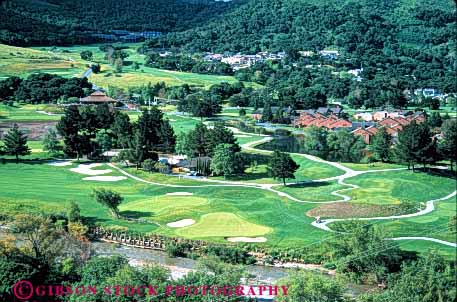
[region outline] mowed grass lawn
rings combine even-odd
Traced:
[[[456,215],[456,198],[454,197],[435,203],[435,211],[432,212],[426,215],[404,219],[385,222],[380,222],[385,228],[388,231],[395,237],[418,236],[435,238],[451,242],[457,242],[456,238],[457,234],[449,230],[449,221],[451,217]]]
[[[295,179],[286,179],[286,182],[300,182],[328,178],[338,176],[344,174],[343,171],[331,165],[310,160],[302,156],[291,154],[293,160],[301,167],[294,173]],[[261,164],[254,168],[249,167],[245,171],[246,174],[227,178],[227,180],[240,181],[251,183],[266,184],[278,184],[282,183],[282,179],[273,179],[268,172],[268,164]],[[253,141],[260,140],[261,138],[253,136],[249,141]],[[213,177],[216,179],[225,179],[222,177]],[[249,153],[253,154],[256,152],[249,151]]]
[[[5,122],[36,121],[59,121],[62,116],[58,114],[54,115],[48,115],[36,111],[45,111],[47,106],[41,105],[22,105],[8,106],[0,103],[0,123]]]
[[[121,45],[129,48],[122,50],[130,55],[125,60],[125,65],[122,73],[115,75],[113,66],[109,65],[105,57],[105,53],[99,49],[104,44],[82,45],[78,45],[67,47],[46,47],[26,48],[14,47],[0,44],[0,76],[26,76],[35,72],[45,72],[58,74],[67,77],[80,77],[90,64],[98,62],[101,66],[101,73],[97,74],[90,74],[89,81],[100,87],[108,88],[108,86],[114,86],[120,88],[139,87],[137,86],[146,85],[150,82],[154,84],[159,82],[163,82],[170,86],[186,84],[197,86],[206,87],[223,82],[233,83],[238,81],[234,76],[225,76],[201,74],[163,70],[144,66],[145,56],[138,53],[137,50],[141,43],[124,43]],[[93,57],[92,61],[85,61],[80,58],[80,52],[87,50],[93,52]],[[139,70],[133,70],[133,61],[139,64]],[[261,86],[254,83],[247,83],[248,86],[257,87]]]
[[[399,171],[381,172],[364,174],[351,178],[345,180],[346,183],[355,184],[362,188],[348,191],[345,194],[349,195],[354,202],[373,204],[398,204],[402,202],[425,202],[429,200],[445,197],[456,189],[456,180],[453,178],[430,174],[422,172],[415,172],[404,170]]]
[[[225,242],[225,236],[265,236],[269,241],[265,244],[285,246],[303,246],[317,241],[327,233],[311,226],[312,219],[305,215],[314,205],[296,203],[264,190],[247,188],[232,187],[174,188],[144,184],[130,179],[117,182],[98,182],[81,180],[87,176],[68,171],[71,167],[55,167],[42,163],[30,164],[22,163],[18,164],[8,163],[0,166],[0,213],[12,215],[20,213],[65,213],[71,200],[75,200],[80,206],[82,215],[102,225],[116,225],[126,227],[131,231],[147,233],[153,232],[173,236],[204,239],[219,242]],[[120,208],[122,215],[140,219],[143,222],[135,222],[112,219],[105,208],[95,202],[90,196],[92,189],[101,187],[111,189],[120,193],[126,198]],[[174,229],[166,226],[166,223],[189,218],[196,220],[195,225],[180,229]],[[165,193],[178,192],[192,192],[193,196],[170,196]],[[114,170],[110,175],[121,175]],[[107,169],[110,167],[104,166],[98,169]],[[221,220],[222,215],[225,220]]]
[[[356,163],[342,163],[343,166],[347,167],[356,171],[379,170],[388,169],[393,169],[406,168],[406,166],[405,165],[389,163],[375,162],[373,163],[366,164]]]
[[[341,185],[336,181],[304,183],[294,185],[282,186],[278,186],[273,188],[275,189],[288,194],[291,196],[301,200],[308,201],[318,202],[325,201],[337,201],[343,199],[338,196],[331,195],[332,192],[343,189],[350,188],[347,186]],[[344,195],[344,191],[340,193]]]

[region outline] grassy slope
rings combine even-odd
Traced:
[[[356,202],[378,204],[398,204],[405,201],[420,202],[424,202],[429,200],[443,197],[455,190],[455,179],[423,173],[413,173],[412,171],[404,170],[405,171],[384,172],[364,174],[356,177],[347,179],[347,183],[359,185],[362,188],[346,192]]]
[[[391,232],[395,237],[416,236],[422,236],[431,237],[452,242],[456,242],[456,233],[449,232],[448,226],[450,217],[456,215],[456,199],[454,197],[445,201],[441,201],[436,204],[436,208],[433,212],[423,216],[410,218],[401,220],[390,221],[386,223],[382,223],[387,231]]]
[[[0,44],[0,78],[14,75],[24,77],[35,72],[45,72],[58,74],[65,77],[79,77],[91,62],[85,61],[80,58],[80,52],[84,50],[89,50],[94,53],[93,62],[97,62],[101,64],[102,68],[102,73],[98,74],[92,74],[88,80],[101,87],[114,86],[124,88],[145,85],[149,83],[164,82],[168,85],[180,85],[186,83],[192,85],[208,87],[213,84],[224,82],[232,83],[236,81],[235,77],[198,74],[169,71],[146,67],[141,65],[139,70],[135,71],[131,66],[124,66],[123,72],[119,77],[109,73],[113,73],[113,68],[108,64],[104,58],[104,54],[100,50],[98,45],[90,45],[55,48],[51,47],[29,48],[24,48],[16,47]],[[126,50],[130,55],[127,61],[136,62],[140,64],[144,64],[144,56],[136,53],[137,44],[124,44],[132,47]]]
[[[9,122],[16,121],[14,122],[49,121],[59,121],[61,117],[60,115],[49,115],[37,112],[38,111],[45,111],[47,106],[45,105],[31,105],[11,106],[7,106],[0,103],[0,122]]]
[[[84,176],[68,171],[69,167],[54,167],[44,164],[17,164],[9,163],[0,166],[0,203],[1,213],[13,214],[23,212],[35,213],[42,211],[50,213],[65,213],[69,202],[73,200],[80,204],[82,215],[104,224],[126,226],[133,231],[146,232],[152,231],[175,236],[179,235],[177,230],[163,226],[158,228],[155,224],[111,220],[106,209],[96,203],[89,197],[92,188],[101,187],[110,188],[119,192],[126,198],[121,208],[122,214],[137,218],[166,223],[185,218],[193,218],[199,222],[203,214],[218,213],[232,213],[232,224],[225,234],[222,228],[211,237],[212,218],[187,228],[183,236],[194,238],[209,238],[216,241],[224,241],[223,236],[242,235],[248,236],[253,234],[252,227],[257,226],[258,230],[268,238],[271,244],[300,245],[316,241],[325,233],[310,226],[311,219],[304,215],[314,205],[293,203],[284,199],[279,199],[272,193],[256,189],[211,187],[207,188],[169,188],[143,184],[129,180],[113,183],[89,182],[81,180]],[[184,191],[194,193],[190,201],[183,201],[190,197],[164,196],[167,192]],[[307,230],[307,236],[303,236],[303,230]],[[156,205],[152,204],[157,200],[161,203]],[[109,175],[120,175],[114,172]],[[200,231],[207,229],[199,236]],[[147,207],[150,201],[152,206]]]

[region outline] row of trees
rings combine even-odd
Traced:
[[[174,150],[176,141],[174,132],[168,120],[164,119],[163,113],[155,107],[143,111],[137,122],[131,123],[128,115],[119,111],[114,111],[106,104],[93,106],[70,106],[66,108],[64,115],[57,125],[57,129],[64,141],[64,151],[67,156],[79,157],[83,156],[92,157],[98,157],[104,152],[114,148],[126,149],[121,154],[121,160],[128,160],[137,164],[138,168],[147,159],[151,159],[158,160],[157,152],[173,152]]]
[[[416,163],[425,165],[435,163],[440,160],[445,159],[451,162],[451,171],[456,160],[457,146],[457,141],[456,137],[457,129],[457,123],[455,119],[445,121],[442,128],[442,137],[438,138],[434,137],[428,123],[417,123],[413,122],[408,125],[404,126],[403,130],[398,133],[398,141],[394,146],[394,139],[387,132],[385,128],[380,128],[373,138],[372,150],[376,159],[384,162],[395,161],[402,163],[407,163],[414,171]]]
[[[60,99],[67,99],[71,97],[76,98],[82,97],[88,94],[92,88],[92,85],[88,82],[87,78],[80,79],[78,78],[73,78],[67,79],[60,76],[44,73],[35,73],[37,74],[32,74],[25,79],[22,79],[18,77],[10,77],[4,80],[0,81],[0,100],[12,99],[15,100],[33,103],[48,103],[55,102]]]
[[[338,131],[329,131],[324,128],[310,127],[305,130],[303,146],[303,152],[314,155],[331,161],[352,162],[360,162],[363,158],[365,154],[366,145],[361,137],[354,135],[348,131],[344,130]]]
[[[154,52],[149,52],[147,57],[145,61],[145,65],[150,67],[169,70],[173,70],[185,72],[189,72],[205,74],[233,75],[233,70],[228,64],[220,62],[207,62],[200,58],[196,58],[189,55],[181,54],[183,55],[172,55],[162,56],[158,53]]]

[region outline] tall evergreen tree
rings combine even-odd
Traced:
[[[211,153],[212,147],[209,141],[209,131],[207,127],[202,123],[196,125],[194,130],[190,131],[188,135],[187,144],[188,156],[193,157],[200,157],[207,156]]]
[[[59,134],[63,137],[64,141],[64,153],[68,156],[75,156],[75,155],[79,158],[83,153],[81,147],[83,140],[79,133],[80,123],[82,118],[77,106],[70,106],[65,109],[64,114],[59,122],[56,127]]]
[[[4,143],[4,152],[9,155],[15,156],[17,164],[19,160],[19,156],[23,156],[32,153],[27,144],[27,136],[19,129],[17,124],[14,124],[13,128],[12,128],[5,134],[3,139]]]
[[[119,111],[115,111],[113,123],[110,128],[112,133],[114,137],[114,145],[119,148],[128,148],[128,142],[131,140],[133,132],[133,128],[128,115]]]
[[[437,127],[441,127],[443,121],[441,117],[440,113],[436,112],[434,112],[428,117],[427,121],[430,126],[430,127],[434,128]]]
[[[442,139],[439,145],[439,149],[443,156],[450,161],[451,165],[451,170],[453,170],[454,163],[457,161],[457,122],[455,119],[445,121],[442,127]]]
[[[398,142],[395,147],[395,153],[397,158],[400,162],[404,162],[408,163],[408,170],[412,165],[413,172],[415,169],[415,164],[420,162],[425,163],[428,156],[427,154],[430,152],[430,145],[432,144],[431,133],[430,129],[427,123],[418,124],[414,121],[408,125],[405,125],[402,131],[399,132],[398,137]]]
[[[233,133],[230,129],[226,128],[224,122],[217,121],[213,128],[209,129],[208,142],[208,146],[210,146],[209,155],[213,154],[214,149],[220,144],[227,144],[232,145],[234,152],[239,152],[241,149],[237,142],[237,141]]]
[[[45,135],[43,141],[43,150],[48,152],[53,155],[57,154],[58,152],[62,150],[62,146],[61,146],[57,136],[57,132],[52,128],[50,128]]]
[[[269,102],[265,102],[262,114],[262,121],[267,122],[269,122],[273,120],[273,115],[271,107],[271,103]]]
[[[270,160],[269,165],[269,171],[270,175],[276,179],[282,179],[285,186],[286,184],[285,179],[287,178],[291,179],[295,179],[294,173],[298,170],[299,166],[290,156],[289,154],[280,152],[276,150]]]
[[[372,150],[376,159],[379,160],[383,162],[387,162],[390,160],[390,156],[392,143],[392,138],[390,134],[388,133],[384,127],[381,127],[378,131],[373,137]]]
[[[167,120],[163,120],[161,124],[160,131],[160,144],[158,150],[164,152],[168,153],[172,153],[175,151],[176,141],[176,137],[174,133],[174,131],[169,121]]]

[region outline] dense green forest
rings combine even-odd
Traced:
[[[156,31],[165,32],[180,31],[194,27],[216,17],[244,1],[240,0],[229,2],[205,0],[105,0],[101,1],[95,0],[9,0],[0,2],[0,41],[7,44],[23,46],[36,45],[56,45],[90,43],[94,41],[89,34],[97,32],[105,32],[115,29],[122,29],[136,31]]]
[[[245,5],[225,15],[224,19],[215,21],[201,27],[197,27],[185,32],[171,34],[164,39],[169,45],[182,46],[192,50],[212,50],[216,52],[228,51],[237,52],[256,52],[264,50],[277,51],[310,50],[319,50],[328,47],[335,47],[350,53],[364,54],[366,48],[376,49],[382,52],[392,51],[396,52],[401,51],[408,46],[438,46],[446,43],[452,38],[455,27],[455,16],[453,0],[417,0],[413,1],[393,0],[375,1],[377,0],[345,1],[332,0],[326,1],[300,0],[252,0]]]

